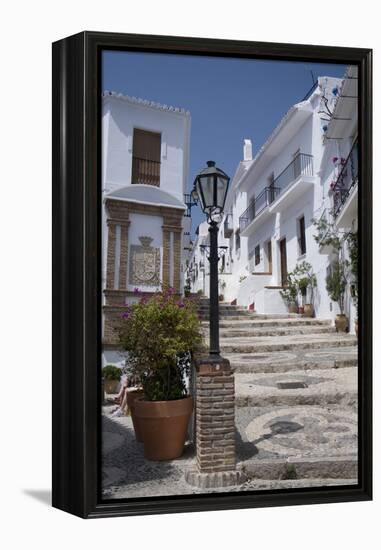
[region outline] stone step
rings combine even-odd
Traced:
[[[316,334],[298,335],[276,336],[261,336],[226,338],[221,338],[220,343],[221,352],[224,354],[241,353],[248,353],[271,352],[302,349],[308,349],[312,350],[333,347],[344,347],[357,345],[357,337],[348,334],[344,335],[334,334]]]
[[[237,312],[226,314],[220,314],[218,318],[222,321],[226,321],[259,320],[271,320],[284,319],[288,320],[297,319],[308,319],[298,314],[277,314],[267,315],[257,314],[252,312],[246,311],[241,312]],[[207,314],[199,314],[200,321],[209,321],[209,313]]]
[[[238,311],[236,310],[220,310],[219,315],[220,319],[222,317],[232,318],[233,317],[243,318],[250,317],[254,313],[247,310]],[[202,311],[198,310],[198,316],[205,319],[209,319],[209,310],[207,311]]]
[[[317,326],[273,327],[243,328],[237,329],[233,328],[220,330],[220,337],[223,338],[245,337],[262,336],[277,336],[296,335],[319,334],[329,334],[336,333],[335,327],[329,326]],[[208,334],[208,329],[204,329],[205,334]]]
[[[353,367],[357,366],[357,357],[358,351],[357,346],[350,346],[338,348],[333,347],[316,350],[302,349],[272,353],[223,354],[230,362],[236,373],[279,373],[300,370],[330,369],[339,368]]]
[[[260,407],[283,406],[289,407],[311,405],[326,406],[330,405],[355,406],[357,402],[357,367],[352,367],[340,369],[329,369],[309,371],[297,371],[282,373],[237,373],[235,377],[236,407]]]
[[[249,319],[237,320],[222,320],[219,325],[221,329],[228,328],[237,329],[241,329],[261,327],[294,327],[299,326],[303,327],[310,326],[333,326],[330,320],[309,318],[296,318],[274,319],[270,318],[266,319],[256,318]],[[209,327],[209,322],[201,322],[204,327]]]
[[[248,311],[248,308],[244,306],[238,306],[219,302],[219,309],[222,310],[226,310],[231,311],[229,310],[244,311]],[[198,309],[205,311],[209,311],[210,307],[210,305],[208,304],[204,304],[200,303],[202,304],[198,304]]]
[[[325,478],[321,477],[309,478],[311,477],[296,479],[265,479],[255,478],[254,474],[250,474],[250,465],[248,465],[247,481],[241,485],[230,489],[230,491],[235,490],[243,491],[248,490],[262,491],[267,490],[308,488],[325,487],[330,487],[348,485],[358,485],[358,478],[333,478],[329,477]],[[219,489],[213,489],[205,490],[203,491],[212,491],[216,492]]]
[[[358,466],[357,454],[339,457],[311,458],[277,459],[258,460],[254,459],[250,460],[238,464],[238,468],[242,468],[247,478],[247,483],[254,480],[295,480],[313,479],[326,480],[341,479],[344,485],[346,480],[350,480],[350,484],[357,484]],[[287,486],[302,487],[306,487],[304,483],[296,484]],[[329,483],[320,483],[324,486],[329,485]],[[263,488],[259,483],[257,489]],[[309,486],[314,486],[313,482]]]

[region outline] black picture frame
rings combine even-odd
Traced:
[[[229,509],[368,500],[372,499],[372,154],[372,50],[367,49],[144,35],[92,32],[83,32],[53,43],[53,347],[53,506],[84,518]],[[359,68],[359,150],[360,154],[359,223],[359,286],[361,293],[359,312],[359,485],[335,487],[162,497],[103,502],[100,498],[100,419],[101,391],[99,361],[101,351],[100,316],[100,254],[101,250],[100,207],[100,58],[103,49],[235,57],[356,64]]]

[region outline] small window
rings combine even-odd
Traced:
[[[299,254],[302,255],[306,254],[306,247],[305,226],[305,218],[303,215],[298,221],[298,227],[299,239],[298,237],[299,245]]]
[[[255,253],[254,251],[255,259],[255,265],[258,265],[260,262],[260,245],[257,245],[255,248]]]
[[[161,134],[159,133],[142,130],[135,128],[133,135],[133,148],[132,171],[132,184],[143,184],[160,187],[160,169],[161,147]]]
[[[239,249],[240,251],[240,232],[238,229],[235,234],[235,247],[236,253]]]

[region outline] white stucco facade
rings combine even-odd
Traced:
[[[251,141],[245,138],[243,145],[243,160],[239,162],[236,172],[231,182],[225,206],[225,214],[219,229],[219,245],[228,246],[224,271],[218,276],[225,281],[224,300],[254,309],[259,313],[287,313],[287,306],[280,293],[285,281],[285,275],[303,261],[310,263],[317,279],[317,287],[314,293],[314,305],[316,317],[333,319],[338,306],[330,300],[326,288],[326,276],[334,257],[322,252],[314,238],[316,230],[312,220],[320,217],[324,211],[331,211],[333,207],[332,189],[340,175],[340,168],[332,162],[334,157],[347,158],[357,134],[357,109],[356,98],[350,104],[344,97],[350,80],[352,94],[357,95],[353,88],[356,75],[353,68],[349,68],[345,80],[328,77],[320,77],[315,88],[307,99],[291,107],[253,159]],[[342,227],[355,227],[357,218],[357,186],[354,186],[334,220]],[[346,301],[346,313],[351,321],[350,326],[353,331],[353,306],[349,297]],[[200,254],[196,250],[200,243],[200,234],[195,242],[192,258],[196,259]],[[200,275],[193,282],[192,291],[200,290]],[[208,296],[208,285],[204,292]]]
[[[123,305],[136,301],[136,290],[147,295],[168,286],[174,287],[177,292],[183,293],[185,258],[188,253],[190,238],[190,219],[185,197],[189,165],[190,113],[184,110],[112,92],[103,92],[102,97],[102,267],[103,309],[104,313],[103,334],[104,346],[103,363],[120,364],[124,359],[115,348],[117,344],[112,328],[123,313]]]

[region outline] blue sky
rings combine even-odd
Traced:
[[[190,162],[188,189],[192,188],[194,177],[205,165],[207,160],[214,160],[231,178],[234,174],[238,163],[242,158],[243,138],[251,138],[253,143],[253,155],[259,149],[282,117],[293,104],[302,100],[312,84],[311,70],[315,76],[344,76],[345,65],[226,58],[108,51],[103,53],[103,77],[102,88],[190,110],[192,120],[191,127]],[[205,216],[196,205],[192,210],[192,233]]]

